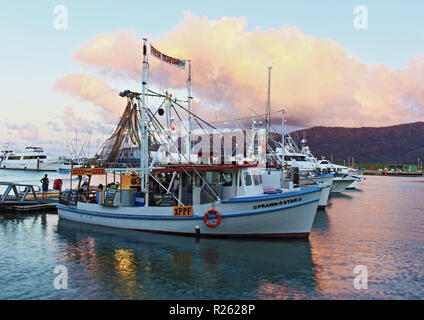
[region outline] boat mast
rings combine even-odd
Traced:
[[[166,122],[166,128],[167,126],[166,132],[168,141],[167,144],[167,155],[166,157],[168,162],[169,162],[171,150],[171,142],[170,144],[171,138],[171,109],[171,103],[172,93],[171,95],[167,92],[166,91],[166,95],[167,103],[165,104]]]
[[[285,129],[285,111],[283,108],[282,113],[282,139],[281,143],[282,149],[282,165],[284,168],[285,160],[285,133],[284,135]]]
[[[142,86],[141,107],[139,102],[139,107],[141,122],[141,132],[140,155],[140,160],[141,182],[141,192],[145,193],[145,206],[148,206],[149,200],[149,173],[148,162],[149,158],[148,151],[148,121],[146,111],[146,85],[147,87],[146,75],[148,66],[147,55],[147,39],[143,37],[143,53],[142,76]]]
[[[188,158],[189,164],[191,161],[191,130],[192,132],[191,123],[191,98],[192,100],[191,93],[191,60],[188,60],[188,76],[187,80],[188,100],[188,139],[187,137],[188,144],[187,148]]]
[[[267,153],[268,149],[270,122],[270,96],[271,78],[271,71],[272,67],[268,67],[268,85],[267,104],[267,109],[266,128],[266,146],[265,153]]]

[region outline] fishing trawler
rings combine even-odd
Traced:
[[[100,198],[96,199],[89,187],[91,177],[95,174],[104,174],[107,180],[106,168],[80,168],[72,170],[71,175],[80,176],[79,191],[82,176],[89,175],[88,185],[79,192],[73,192],[57,207],[60,218],[91,224],[120,228],[155,232],[197,236],[291,238],[308,238],[317,210],[321,189],[313,186],[301,188],[265,190],[262,180],[261,163],[258,158],[248,161],[244,158],[227,164],[207,163],[195,163],[196,159],[192,159],[191,118],[207,123],[191,111],[191,62],[170,57],[162,53],[143,39],[143,56],[142,93],[123,91],[120,95],[127,98],[127,108],[123,118],[132,125],[131,136],[140,147],[140,167],[131,171],[127,169],[119,172],[119,185],[111,184],[106,190],[99,192]],[[164,62],[185,70],[186,63],[188,63],[187,91],[188,89],[187,109],[179,103],[177,99],[172,100],[168,94],[159,94],[147,88],[147,73],[149,62],[147,50],[149,44],[151,55]],[[171,104],[178,105],[178,110],[185,110],[188,116],[187,142],[185,147],[171,151],[169,147],[176,143],[172,139],[171,111],[178,112]],[[164,100],[156,110],[152,110],[146,106],[146,95]],[[120,139],[111,139],[115,142],[110,149],[117,153],[116,143]],[[158,120],[158,116],[166,116],[165,126]],[[150,144],[158,145],[156,152],[151,152]],[[141,119],[139,123],[132,121],[137,113]],[[178,153],[178,158],[172,158],[174,153]]]

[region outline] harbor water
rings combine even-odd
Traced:
[[[368,176],[356,189],[332,197],[328,209],[318,211],[309,240],[255,240],[199,239],[85,225],[59,219],[57,214],[50,213],[16,216],[0,214],[0,299],[232,299],[424,299],[424,177],[392,177]],[[38,184],[44,173],[0,170],[0,180]],[[67,289],[57,288],[55,279],[65,271],[67,276]],[[50,182],[59,177],[65,181],[69,176],[50,173]],[[357,286],[359,275],[362,286]]]

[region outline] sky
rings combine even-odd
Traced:
[[[126,89],[141,91],[141,38],[146,37],[157,49],[171,56],[192,61],[194,106],[196,112],[209,121],[228,120],[265,113],[267,89],[268,66],[272,66],[271,85],[271,104],[273,112],[285,108],[289,126],[299,128],[315,126],[384,126],[424,120],[424,4],[420,0],[394,1],[384,0],[254,1],[95,1],[0,0],[0,34],[2,43],[0,52],[1,124],[3,129],[0,144],[9,143],[18,147],[35,144],[61,151],[76,139],[95,152],[112,131],[126,103],[116,93]],[[169,90],[182,99],[186,98],[186,72],[160,63],[151,57],[151,87],[161,91]]]

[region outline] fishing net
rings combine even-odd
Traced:
[[[101,151],[100,151],[98,159],[104,162],[133,162],[139,159],[139,148],[140,144],[139,127],[140,119],[137,110],[137,104],[132,101],[132,99],[128,99],[126,107],[111,137],[106,140]]]

